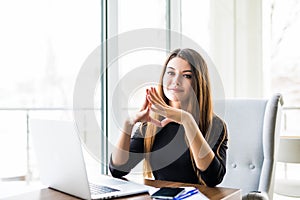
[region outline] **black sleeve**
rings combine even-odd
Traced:
[[[223,121],[223,127],[222,132],[219,137],[218,140],[212,149],[215,154],[215,156],[211,163],[205,171],[203,171],[199,170],[202,181],[208,186],[212,187],[217,185],[217,184],[221,183],[226,172],[226,161],[227,141],[228,141],[227,130],[225,123]]]
[[[137,130],[132,137],[130,141],[129,159],[128,159],[127,163],[126,163],[122,165],[117,165],[119,166],[113,164],[111,156],[110,157],[109,168],[111,173],[113,177],[115,177],[119,178],[124,176],[128,174],[131,170],[133,168],[144,158],[144,139],[141,134],[139,130],[138,128]]]

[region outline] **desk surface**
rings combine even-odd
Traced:
[[[190,184],[173,182],[153,180],[145,180],[145,184],[150,186],[157,187],[169,186],[178,187],[182,187],[191,186],[196,187],[205,195],[210,199],[215,200],[219,199],[230,200],[234,200],[241,199],[241,191],[238,189],[225,188],[221,187],[216,187],[212,188],[201,185],[195,184]],[[77,200],[78,198],[50,189],[46,188],[44,189],[43,189],[8,198],[6,199],[9,200],[54,200],[52,199],[59,200]],[[126,197],[117,199],[132,199],[134,200],[151,199],[149,195],[150,194],[139,194],[141,195],[136,195],[125,198]]]

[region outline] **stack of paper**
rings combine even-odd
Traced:
[[[185,188],[185,192],[181,194],[176,198],[174,199],[179,200],[185,199],[188,200],[207,200],[209,199],[196,188],[192,187],[183,187]]]

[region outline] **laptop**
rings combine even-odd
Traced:
[[[111,177],[107,175],[101,175],[100,171],[98,176],[88,177],[89,172],[87,172],[80,139],[77,133],[74,122],[65,121],[45,120],[32,119],[30,122],[30,132],[32,135],[33,145],[36,155],[37,162],[39,167],[41,182],[50,188],[84,199],[107,199],[148,192],[148,187],[144,185]]]

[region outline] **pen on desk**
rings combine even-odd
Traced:
[[[178,197],[175,198],[175,200],[181,200],[189,197],[193,195],[198,193],[199,191],[196,189],[189,191],[183,194],[178,196]]]

